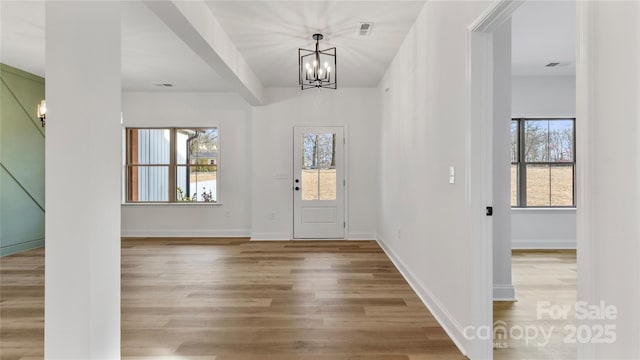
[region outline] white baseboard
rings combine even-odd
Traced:
[[[387,246],[382,238],[379,235],[376,240],[381,247],[423,303],[442,327],[455,344],[464,355],[468,354],[464,345],[466,342],[462,325],[453,317],[431,291],[422,285],[399,257]]]
[[[292,239],[292,234],[288,232],[261,232],[255,233],[255,232],[250,235],[252,241],[261,241],[288,240]]]
[[[38,248],[45,246],[45,238],[40,238],[42,239],[37,239],[23,242],[18,244],[11,245],[0,248],[0,256],[5,256],[14,254]]]
[[[553,249],[576,249],[577,246],[576,239],[512,239],[512,249],[519,249],[523,250],[536,249],[542,250]]]
[[[494,284],[493,289],[493,301],[518,301],[515,297],[515,292],[514,288],[512,284]]]
[[[250,237],[250,230],[238,229],[121,229],[121,237],[196,237]]]
[[[350,232],[347,237],[348,240],[377,240],[377,235],[373,233]]]

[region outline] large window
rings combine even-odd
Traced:
[[[575,207],[575,119],[564,119],[513,119],[511,125],[511,203],[513,207]]]
[[[127,202],[218,202],[218,181],[219,141],[217,128],[165,128],[159,129],[127,128]]]

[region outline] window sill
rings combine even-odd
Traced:
[[[522,208],[512,207],[512,212],[519,214],[576,214],[576,207],[558,208],[533,207],[527,208]]]
[[[153,203],[122,203],[121,206],[126,207],[158,207],[169,206],[174,207],[172,206],[181,207],[201,206],[210,207],[219,207],[224,204],[220,202],[172,202],[174,203],[168,202],[155,202]]]

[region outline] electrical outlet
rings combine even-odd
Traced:
[[[275,221],[276,219],[276,213],[274,212],[272,212],[270,217],[271,221]]]
[[[225,211],[225,217],[229,218],[230,216],[231,218],[231,211]]]

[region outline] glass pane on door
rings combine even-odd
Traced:
[[[307,133],[303,135],[302,147],[303,160],[302,158],[301,180],[302,200],[336,200],[336,150],[335,146],[336,136],[334,133]]]
[[[301,182],[302,200],[315,200],[319,199],[318,192],[317,155],[317,134],[303,134],[303,147],[302,152],[303,156],[301,174]]]

